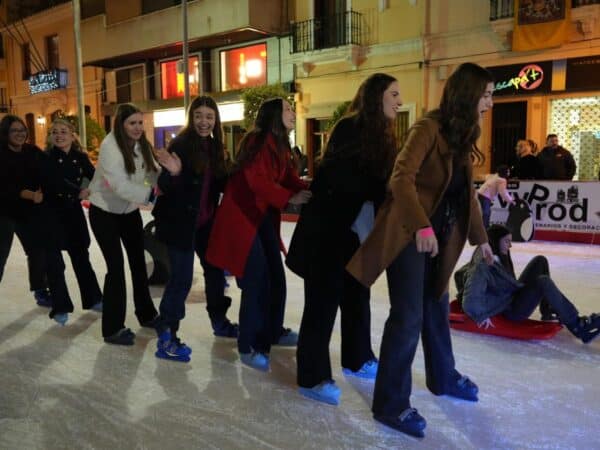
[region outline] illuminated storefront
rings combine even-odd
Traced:
[[[162,62],[160,63],[161,79],[161,98],[166,99],[184,97],[184,85],[183,60],[179,59]],[[197,56],[189,57],[188,68],[188,74],[190,95],[195,96],[199,94],[199,59]]]
[[[266,42],[254,45],[220,51],[221,87],[221,91],[226,91],[263,85],[267,84],[267,47]]]
[[[574,179],[583,181],[598,180],[600,169],[600,76],[600,56],[587,57],[527,63],[507,66],[489,67],[495,78],[494,105],[492,113],[491,151],[492,171],[500,164],[513,165],[516,159],[514,147],[518,139],[534,138],[540,149],[544,147],[546,134],[553,133],[558,135],[560,144],[572,153],[577,163],[577,172]]]

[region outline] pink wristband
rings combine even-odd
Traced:
[[[432,227],[426,227],[428,228],[424,228],[417,231],[418,236],[422,238],[427,238],[433,236],[434,236],[434,231]]]

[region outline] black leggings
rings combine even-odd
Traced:
[[[140,324],[153,320],[158,314],[150,295],[144,253],[142,220],[139,210],[124,214],[116,214],[105,211],[91,204],[89,211],[90,224],[106,263],[107,271],[104,283],[103,298],[102,331],[104,338],[113,335],[121,330],[124,326],[126,311],[126,286],[123,255],[121,245],[125,248],[131,273],[135,313]]]

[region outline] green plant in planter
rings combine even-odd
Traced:
[[[326,126],[329,133],[333,127],[346,113],[352,101],[345,101],[337,106],[328,122]]]
[[[98,153],[100,144],[106,135],[106,133],[102,126],[88,114],[86,114],[86,145],[81,147],[85,147],[92,162],[96,161],[98,157]],[[62,117],[74,126],[76,130],[79,130],[79,117],[76,114]]]
[[[244,127],[247,129],[251,129],[262,101],[272,98],[277,97],[287,98],[293,105],[293,95],[286,91],[281,84],[273,84],[254,87],[244,89],[241,94],[241,98],[244,104]]]

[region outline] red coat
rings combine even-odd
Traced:
[[[272,219],[279,235],[281,216],[280,210],[285,207],[291,197],[301,190],[308,188],[307,184],[300,179],[292,165],[289,151],[283,158],[277,153],[274,137],[269,133],[263,146],[252,161],[231,177],[227,184],[221,204],[217,210],[209,241],[206,257],[211,264],[227,270],[236,277],[243,276],[245,265],[258,229],[269,209],[274,211]],[[280,237],[280,249],[285,250]]]

